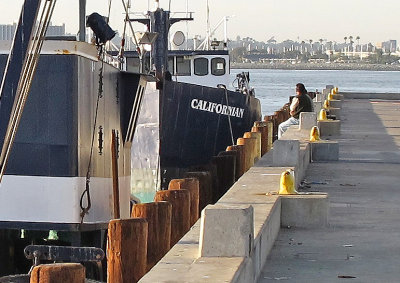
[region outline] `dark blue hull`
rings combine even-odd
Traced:
[[[259,100],[252,96],[219,88],[213,88],[190,84],[166,81],[161,92],[160,127],[160,159],[162,187],[166,188],[168,181],[172,178],[180,177],[191,168],[206,165],[211,161],[212,157],[225,150],[227,146],[232,145],[232,139],[229,120],[230,119],[234,142],[238,138],[243,136],[244,132],[250,131],[254,121],[261,120],[261,109]]]

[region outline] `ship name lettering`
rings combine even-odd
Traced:
[[[192,99],[191,104],[191,108],[193,109],[210,112],[239,118],[243,118],[244,113],[244,109],[226,105],[197,99]]]

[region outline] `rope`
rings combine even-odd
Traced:
[[[129,17],[128,13],[125,13],[125,18],[123,32],[121,41],[121,45],[120,50],[118,55],[118,59],[119,59],[122,64],[124,60],[124,58],[123,60],[125,51],[126,31],[127,23],[129,21]],[[128,4],[129,2],[129,0],[128,0]]]
[[[228,120],[230,131],[232,143],[232,145],[236,144],[234,142],[233,132],[232,128],[231,119],[230,115],[228,115]],[[225,86],[224,90],[225,90],[226,103],[228,108],[229,108],[228,96],[228,92]]]
[[[81,217],[81,222],[82,224],[85,216],[89,211],[91,207],[90,186],[91,172],[91,168],[93,153],[94,144],[95,136],[97,125],[98,110],[99,106],[99,101],[103,96],[103,81],[104,59],[104,54],[103,50],[104,46],[99,44],[99,58],[101,61],[101,65],[99,73],[99,80],[98,95],[97,97],[95,113],[93,126],[91,143],[89,159],[86,176],[85,189],[82,194],[80,199]],[[108,25],[110,19],[112,0],[109,0],[107,22]],[[83,201],[86,194],[87,205],[86,208],[83,204]]]
[[[92,132],[91,146],[90,150],[89,161],[87,169],[85,189],[81,196],[80,201],[81,215],[81,222],[82,224],[85,216],[89,211],[91,207],[90,186],[90,182],[91,174],[90,176],[92,160],[94,144],[95,136],[97,125],[98,110],[99,106],[99,101],[103,96],[103,73],[104,61],[102,57],[104,56],[102,44],[99,48],[99,58],[103,61],[100,69],[99,78],[99,87],[97,99],[96,104],[95,114]],[[83,204],[83,200],[86,194],[87,200],[87,205],[86,208]]]

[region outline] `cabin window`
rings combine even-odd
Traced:
[[[126,60],[127,71],[132,72],[138,73],[142,73],[140,59],[136,57],[127,57]],[[148,57],[144,58],[144,73],[145,73],[149,72],[150,68],[150,57],[146,56]]]
[[[132,72],[139,73],[140,71],[140,62],[139,58],[131,57],[127,57],[126,59],[127,71]]]
[[[191,74],[191,63],[190,59],[186,58],[183,56],[180,56],[176,57],[176,75],[182,75],[182,76],[186,75],[190,76]]]
[[[219,76],[221,76],[225,74],[226,64],[226,62],[224,58],[213,58],[211,61],[211,71],[212,75]]]
[[[174,57],[168,57],[168,71],[172,74],[170,75],[174,75],[175,71],[174,73]]]
[[[202,76],[208,75],[208,59],[206,58],[198,58],[194,59],[194,71],[195,75]]]

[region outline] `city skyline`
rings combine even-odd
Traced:
[[[400,40],[399,32],[396,28],[397,24],[396,19],[393,15],[393,11],[400,7],[400,2],[395,0],[381,0],[378,6],[371,1],[359,0],[348,1],[344,0],[326,0],[322,1],[312,0],[297,1],[293,0],[282,1],[272,0],[253,0],[251,6],[235,0],[225,0],[213,1],[209,0],[210,12],[210,25],[212,30],[224,16],[233,16],[228,23],[228,37],[233,39],[237,36],[254,38],[258,41],[266,41],[273,36],[278,41],[283,41],[287,39],[302,41],[326,39],[338,42],[344,42],[344,37],[354,36],[360,36],[360,43],[376,43],[391,39]],[[171,31],[182,30],[185,34],[187,27],[189,37],[196,35],[206,36],[206,1],[196,1],[176,0],[171,2],[171,10],[182,12],[186,11],[186,2],[190,10],[194,12],[194,22],[176,24]],[[52,22],[57,25],[65,23],[67,32],[75,34],[78,29],[78,0],[58,0]],[[23,0],[2,0],[3,4],[0,7],[3,11],[8,11],[0,19],[0,24],[10,24],[17,21]],[[110,26],[121,33],[123,26],[123,10],[121,1],[113,1],[110,19]],[[108,15],[108,0],[87,0],[87,15],[95,11],[103,15]],[[134,6],[132,10],[136,12],[154,8],[154,1],[133,1]],[[168,9],[170,1],[160,0],[161,8]],[[221,39],[223,34],[221,27],[215,35]],[[142,31],[143,27],[135,24],[135,30]]]

